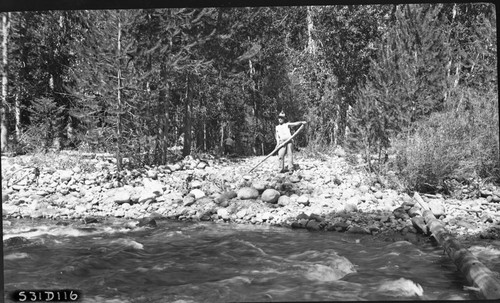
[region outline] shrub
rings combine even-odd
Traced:
[[[500,182],[500,173],[498,135],[498,98],[490,95],[472,97],[472,94],[464,95],[456,105],[448,107],[446,111],[431,114],[428,118],[417,125],[412,131],[393,140],[393,146],[396,151],[395,165],[399,174],[404,180],[409,189],[423,191],[434,188],[438,189],[443,185],[443,181],[449,179],[465,180],[474,178],[489,178]]]

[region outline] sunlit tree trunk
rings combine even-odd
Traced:
[[[2,16],[2,34],[3,38],[2,43],[2,87],[1,126],[1,151],[4,152],[8,147],[8,105],[7,100],[8,86],[8,79],[7,66],[8,62],[7,55],[8,40],[9,22],[10,13],[4,13]]]
[[[308,39],[307,50],[309,54],[314,55],[316,54],[316,43],[313,37],[314,25],[312,17],[312,11],[310,6],[308,6],[307,9],[307,27]]]
[[[121,12],[118,12],[118,22],[117,45],[117,59],[118,57],[117,64],[117,100],[118,107],[117,120],[117,150],[116,154],[117,168],[119,171],[122,170],[122,166],[121,143],[122,132],[121,113],[122,109],[121,90],[122,85],[121,80]]]

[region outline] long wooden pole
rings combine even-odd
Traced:
[[[466,277],[469,282],[479,289],[486,299],[500,299],[500,281],[495,275],[470,252],[465,248],[445,229],[443,224],[440,220],[436,219],[426,202],[422,199],[418,193],[414,193],[415,200],[425,209],[423,216],[428,228],[439,244],[443,247],[447,254],[453,261],[458,268]]]
[[[247,173],[249,173],[251,172],[266,160],[276,152],[282,147],[286,145],[288,143],[303,129],[304,125],[303,123],[298,130],[288,139],[279,145],[267,156],[260,162],[255,166]]]

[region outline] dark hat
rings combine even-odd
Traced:
[[[285,113],[282,111],[281,111],[278,116],[280,118],[286,118]]]

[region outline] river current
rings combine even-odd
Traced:
[[[3,220],[5,298],[8,303],[13,290],[41,289],[46,290],[69,289],[79,290],[83,302],[238,302],[379,300],[471,300],[479,298],[475,290],[465,287],[468,283],[440,248],[429,243],[415,245],[405,241],[387,242],[368,236],[331,232],[313,232],[274,227],[224,224],[159,221],[157,228],[137,227],[122,219],[87,225],[81,224],[57,225],[55,221],[39,220]],[[500,267],[500,252],[497,248],[476,246],[490,266]]]

